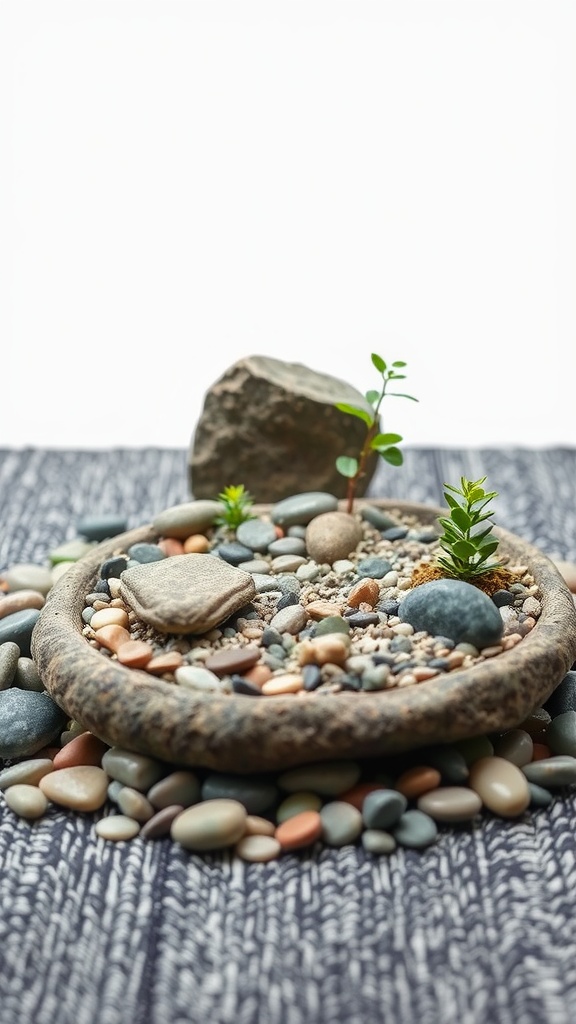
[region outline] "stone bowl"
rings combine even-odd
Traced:
[[[512,649],[470,667],[409,687],[369,693],[344,692],[323,696],[254,698],[242,695],[199,695],[141,671],[128,669],[89,646],[82,634],[84,598],[93,588],[101,563],[115,552],[137,542],[159,539],[149,524],[99,544],[61,577],[51,590],[32,634],[32,655],[47,691],[68,715],[110,745],[151,756],[171,764],[239,773],[275,771],[305,763],[347,758],[376,758],[513,728],[544,703],[576,661],[576,609],[572,595],[555,565],[539,550],[503,528],[494,527],[501,553],[509,555],[512,563],[527,565],[540,589],[541,614],[534,628]],[[434,524],[444,509],[416,503],[372,499],[355,503],[358,510],[367,503],[386,511],[416,515],[422,524]],[[270,506],[258,506],[256,511],[263,512]]]

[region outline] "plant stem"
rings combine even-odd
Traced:
[[[366,462],[371,449],[371,441],[378,432],[378,417],[381,404],[385,396],[388,380],[386,377],[378,401],[374,409],[374,413],[372,425],[368,430],[359,456],[357,473],[348,480],[347,491],[347,513],[352,515],[357,487],[359,481],[364,474]]]

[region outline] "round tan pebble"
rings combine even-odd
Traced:
[[[298,661],[299,665],[314,664],[321,665],[331,663],[337,665],[344,666],[349,654],[350,640],[348,636],[335,633],[301,641],[298,647]]]
[[[307,810],[290,817],[277,826],[275,833],[275,837],[283,850],[288,851],[304,848],[311,845],[321,837],[323,829],[322,820],[319,811]]]
[[[394,788],[404,795],[409,800],[416,799],[423,794],[438,787],[441,781],[441,773],[436,769],[432,767],[423,765],[418,765],[404,771],[395,781]]]
[[[95,766],[88,766],[82,765],[56,769],[39,780],[38,785],[47,798],[57,804],[75,810],[83,812],[90,812],[100,809],[106,801],[107,796],[108,776],[102,768]]]
[[[117,649],[116,653],[118,661],[123,665],[130,668],[144,668],[152,659],[154,655],[154,651],[151,645],[141,640],[129,640]]]
[[[378,601],[380,593],[380,589],[377,581],[371,578],[361,579],[353,586],[348,595],[347,600],[349,606],[358,608],[360,604],[367,604],[371,607],[374,607]]]
[[[201,852],[215,850],[235,845],[244,836],[247,813],[244,806],[238,801],[226,797],[207,800],[186,809],[174,819],[170,831],[172,840],[188,850]]]
[[[283,695],[298,692],[303,689],[303,677],[299,674],[293,674],[287,673],[280,675],[271,677],[270,679],[263,683],[261,689],[263,694],[267,696]]]
[[[114,653],[124,644],[131,639],[129,631],[125,628],[117,624],[108,624],[95,631],[95,638],[99,644]]]
[[[486,756],[479,759],[472,764],[469,775],[468,784],[480,797],[485,807],[501,817],[517,817],[527,809],[530,803],[530,791],[526,777],[517,766],[501,757],[495,756]]]
[[[235,853],[243,860],[249,862],[258,863],[267,862],[278,858],[282,852],[282,848],[280,842],[273,835],[253,834],[249,834],[244,836],[235,847]]]
[[[115,802],[122,813],[127,816],[134,819],[140,823],[144,823],[151,819],[155,813],[155,809],[151,803],[143,793],[129,786],[122,786],[116,796]]]
[[[203,535],[199,534],[195,534],[186,538],[183,543],[183,549],[185,554],[194,553],[207,553],[210,549],[210,544],[207,538]]]
[[[129,624],[128,614],[124,609],[116,607],[109,607],[95,612],[90,621],[90,627],[96,631],[105,626],[116,625],[128,630]]]
[[[479,794],[467,786],[443,786],[420,795],[417,801],[417,807],[438,822],[455,823],[471,820],[482,811],[482,800]]]
[[[39,787],[32,785],[22,783],[11,786],[5,790],[5,799],[8,806],[11,810],[22,818],[31,819],[36,819],[42,816],[46,811],[48,807],[48,800],[46,796]]]
[[[20,590],[7,595],[0,600],[0,619],[19,611],[30,609],[42,609],[45,602],[45,596],[38,591],[32,590]]]
[[[306,606],[305,610],[309,617],[315,621],[320,621],[325,618],[333,616],[342,616],[343,606],[344,605],[326,601],[317,600],[311,602]]]
[[[362,526],[355,517],[349,513],[337,511],[331,511],[319,515],[313,518],[306,528],[305,542],[309,557],[318,564],[327,564],[332,566],[334,562],[348,557],[356,548],[362,538]]]
[[[101,838],[112,841],[118,841],[129,840],[137,836],[140,831],[140,824],[135,820],[123,814],[113,814],[105,817],[96,823],[95,828],[96,834]]]
[[[257,815],[248,815],[246,819],[245,828],[245,836],[254,835],[273,836],[275,831],[276,825],[267,819]]]

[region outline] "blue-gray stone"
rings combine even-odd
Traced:
[[[262,553],[267,551],[270,544],[274,542],[277,538],[276,530],[273,524],[269,521],[256,518],[256,519],[247,520],[239,525],[236,530],[236,540],[254,552],[258,552]]]
[[[544,788],[556,788],[576,783],[576,758],[569,755],[556,755],[552,757],[534,761],[520,768],[528,781]]]
[[[398,613],[401,620],[411,624],[415,631],[424,631],[433,636],[446,635],[457,644],[463,642],[470,643],[479,650],[497,644],[503,633],[504,625],[498,609],[485,593],[470,583],[451,579],[441,579],[428,582],[414,588],[408,592],[400,604]]]
[[[218,556],[229,564],[237,567],[239,565],[252,557],[252,550],[244,545],[234,541],[220,545],[215,552]]]
[[[408,533],[408,527],[396,526],[383,530],[381,534],[383,539],[394,541],[404,539]]]
[[[576,710],[568,710],[554,717],[547,730],[545,742],[550,749],[553,755],[565,755],[576,756]]]
[[[397,790],[384,788],[370,792],[365,796],[362,806],[362,814],[365,827],[371,829],[387,829],[400,821],[402,815],[406,812],[408,804],[407,798]]]
[[[306,555],[306,545],[303,539],[296,537],[287,537],[275,539],[268,547],[268,553],[274,557],[285,555]]]
[[[96,516],[86,516],[76,521],[76,530],[78,535],[89,541],[101,542],[109,538],[112,538],[128,530],[128,523],[125,517],[116,515],[98,515]]]
[[[207,775],[202,784],[201,791],[201,800],[226,798],[239,801],[245,808],[248,814],[258,815],[267,812],[279,802],[281,792],[274,782],[253,776],[235,775],[215,772]]]
[[[137,563],[148,563],[163,560],[166,556],[165,552],[158,545],[153,543],[140,542],[132,545],[128,548],[127,553],[130,560],[134,560]]]
[[[438,828],[435,821],[427,814],[417,809],[410,809],[403,814],[398,823],[393,829],[392,833],[397,843],[405,847],[416,849],[421,849],[436,841],[438,834]]]
[[[126,570],[128,561],[127,557],[123,555],[113,556],[102,563],[100,570],[100,575],[103,580],[107,580],[111,578],[119,578],[122,571]]]
[[[388,560],[375,556],[360,560],[357,566],[357,573],[358,577],[363,578],[382,579],[392,568],[391,564]]]
[[[6,616],[0,620],[0,645],[7,643],[16,643],[22,656],[31,657],[30,644],[33,629],[40,615],[40,611],[36,609],[24,609]]]
[[[271,519],[275,524],[287,527],[294,525],[306,525],[315,517],[325,513],[338,510],[338,501],[337,497],[326,492],[303,492],[281,500],[273,505],[271,509]]]
[[[8,760],[33,754],[56,739],[65,727],[67,716],[47,694],[13,687],[0,693],[0,758]]]
[[[532,782],[528,782],[528,786],[530,794],[530,807],[536,809],[548,807],[552,802],[554,798],[553,794],[547,789]]]
[[[361,518],[368,522],[377,529],[381,531],[391,528],[395,528],[399,525],[395,519],[383,510],[373,506],[369,505],[361,510]]]
[[[552,719],[561,714],[567,711],[576,711],[576,671],[570,670],[561,681],[545,704],[545,709],[550,715]]]

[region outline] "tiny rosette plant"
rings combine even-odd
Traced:
[[[502,563],[491,558],[500,542],[492,535],[493,522],[478,530],[480,525],[492,517],[494,511],[485,511],[487,505],[497,496],[497,492],[486,492],[483,487],[486,477],[472,482],[461,476],[461,485],[460,489],[445,483],[444,496],[450,510],[450,517],[439,517],[438,521],[444,532],[439,539],[439,545],[447,555],[438,555],[436,561],[448,577],[467,580],[502,567]]]
[[[252,497],[242,484],[240,485],[230,485],[226,487],[219,493],[218,498],[222,509],[215,518],[215,525],[225,527],[234,530],[242,523],[255,517],[251,510],[253,503]]]
[[[377,453],[392,466],[401,466],[403,462],[403,454],[397,446],[402,440],[402,436],[396,433],[379,433],[379,417],[381,404],[386,395],[405,398],[415,401],[419,401],[414,396],[396,392],[388,392],[387,388],[391,381],[405,380],[405,374],[397,372],[407,365],[402,361],[395,361],[389,366],[379,354],[371,353],[371,362],[382,377],[382,387],[378,390],[369,390],[365,395],[367,405],[372,408],[365,408],[347,403],[335,403],[336,408],[363,421],[366,426],[366,437],[358,458],[347,456],[341,456],[336,459],[336,468],[341,475],[348,479],[348,512],[352,512],[358,482],[363,475],[369,454],[373,451]]]

